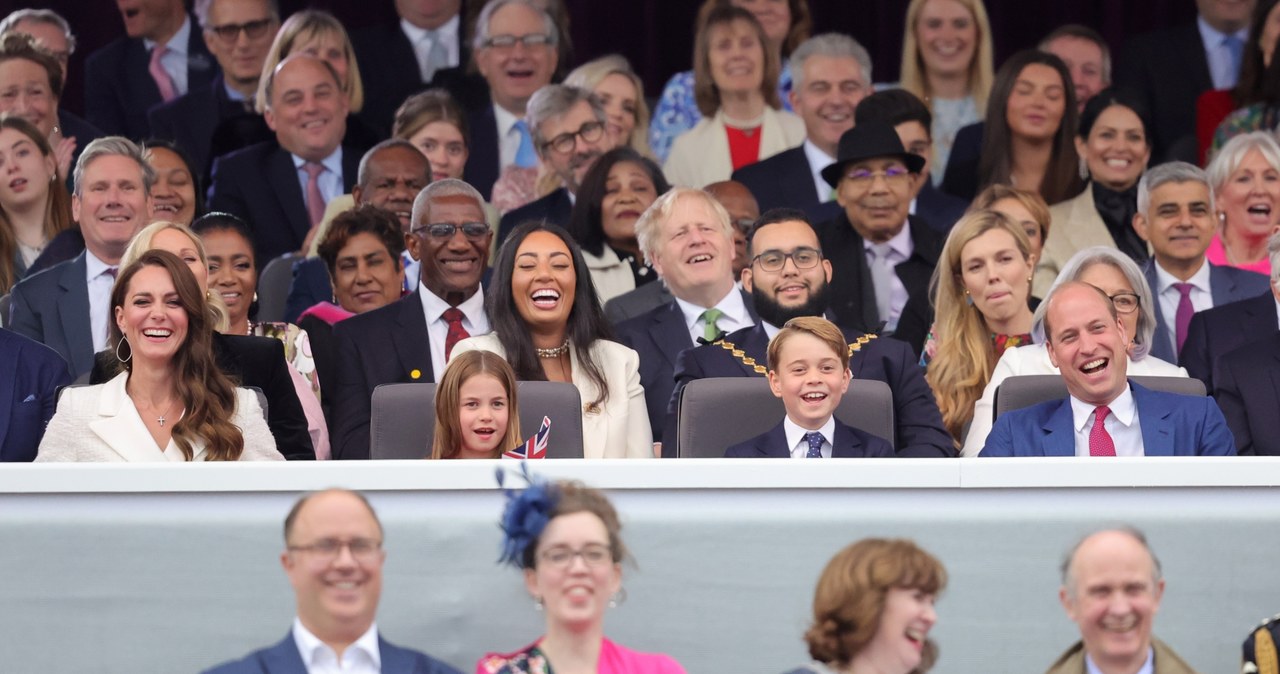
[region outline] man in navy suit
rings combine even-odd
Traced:
[[[1151,391],[1127,379],[1126,348],[1130,341],[1108,296],[1096,287],[1080,282],[1069,282],[1056,287],[1045,300],[1045,339],[1051,362],[1059,369],[1070,396],[1007,413],[997,419],[980,456],[1146,456],[1235,455],[1234,442],[1222,414],[1212,398]]]
[[[833,458],[894,457],[893,446],[886,440],[846,425],[835,418],[834,413],[850,384],[849,353],[842,331],[828,320],[815,316],[801,316],[789,320],[768,344],[768,379],[772,393],[783,401],[786,412],[784,419],[768,432],[728,448],[724,456],[738,458]]]
[[[212,0],[206,5],[197,7],[204,43],[220,65],[221,73],[206,86],[192,88],[186,94],[152,108],[148,113],[153,137],[172,140],[186,151],[202,177],[207,176],[216,150],[226,152],[262,140],[255,136],[267,130],[255,108],[255,97],[263,65],[280,23],[275,3],[270,0]],[[237,140],[238,129],[258,129]],[[215,147],[215,136],[220,145]]]
[[[678,356],[675,371],[676,387],[672,395],[663,434],[663,455],[678,456],[676,420],[682,388],[690,381],[708,377],[765,376],[768,341],[789,319],[801,316],[820,316],[826,312],[832,272],[830,262],[822,258],[818,235],[799,210],[780,214],[779,221],[753,228],[749,245],[752,263],[743,274],[743,288],[750,293],[760,322],[755,326],[734,331],[715,343],[686,350]],[[913,353],[906,344],[843,327],[851,354],[849,366],[853,377],[885,381],[893,392],[895,435],[893,444],[899,456],[928,457],[951,457],[957,454],[952,441],[943,426],[940,412]]]
[[[732,177],[750,188],[762,211],[783,207],[803,209],[811,215],[817,206],[834,198],[833,190],[822,178],[821,171],[836,161],[837,147],[842,134],[854,126],[854,112],[861,100],[873,91],[871,84],[872,65],[869,53],[852,38],[838,33],[827,33],[810,38],[795,49],[790,58],[794,82],[789,96],[792,109],[804,120],[807,140],[801,145],[735,171]]]
[[[674,385],[674,369],[678,353],[699,343],[711,343],[723,334],[754,325],[756,320],[750,310],[748,296],[736,287],[732,271],[734,252],[731,226],[727,212],[712,196],[701,190],[674,187],[648,208],[636,224],[636,235],[641,249],[674,298],[669,302],[616,326],[617,340],[637,351],[640,361],[640,375],[652,429],[662,429]]]
[[[1156,330],[1150,354],[1169,362],[1175,362],[1189,333],[1189,323],[1194,313],[1214,306],[1257,296],[1268,292],[1268,280],[1264,275],[1232,267],[1212,265],[1206,258],[1205,253],[1216,231],[1214,203],[1207,175],[1198,167],[1182,162],[1171,162],[1154,167],[1144,174],[1138,185],[1138,211],[1133,218],[1133,225],[1138,234],[1151,244],[1154,255],[1146,264],[1144,271],[1155,299]]]
[[[558,64],[557,44],[560,38],[554,19],[531,0],[502,0],[487,3],[476,22],[473,55],[477,69],[487,83],[490,94],[481,104],[474,106],[466,101],[467,96],[454,93],[467,109],[471,137],[469,157],[464,172],[464,179],[488,198],[502,169],[510,165],[535,166],[537,156],[530,126],[524,119],[529,99],[537,90],[550,83]]]
[[[587,90],[565,85],[547,85],[536,92],[528,102],[526,119],[533,132],[532,139],[543,164],[558,176],[565,186],[508,213],[501,220],[498,235],[500,244],[517,225],[532,220],[547,221],[567,228],[573,205],[571,194],[576,194],[587,172],[607,149],[607,118],[599,99]]]
[[[215,160],[209,202],[209,210],[229,212],[246,220],[253,231],[256,258],[262,266],[279,255],[306,249],[328,201],[349,191],[356,180],[358,163],[366,148],[343,144],[349,105],[334,68],[326,62],[306,54],[295,54],[281,62],[269,76],[265,86],[267,102],[264,119],[275,134],[275,140],[256,144]]]
[[[141,148],[123,137],[105,137],[92,142],[82,154],[74,172],[75,189],[72,198],[72,213],[83,235],[86,249],[77,256],[24,279],[12,289],[10,329],[53,348],[66,362],[73,377],[89,373],[93,367],[94,354],[107,346],[108,322],[111,318],[110,297],[120,260],[132,236],[149,222],[152,189],[156,173],[145,160]]]
[[[138,141],[149,137],[151,132],[146,112],[152,107],[209,84],[219,72],[218,65],[206,48],[193,19],[185,10],[183,0],[156,0],[145,2],[119,0],[117,4],[120,9],[127,35],[90,54],[86,63],[86,110],[89,122],[107,134],[122,135]]]
[[[34,460],[40,442],[48,422],[55,412],[57,389],[72,382],[65,361],[52,349],[9,330],[0,328],[0,360],[7,364],[0,376],[0,462],[25,462]]]
[[[460,674],[454,668],[419,652],[395,646],[383,639],[375,621],[382,588],[382,571],[386,556],[383,546],[384,532],[377,515],[362,494],[342,489],[332,489],[303,496],[293,507],[285,519],[285,550],[279,558],[296,596],[296,616],[289,634],[278,644],[208,670],[205,674],[304,674],[317,671],[353,671],[404,674]]]
[[[434,182],[419,193],[413,204],[411,233],[406,239],[411,255],[421,264],[418,289],[393,304],[346,319],[334,326],[333,337],[337,361],[332,409],[334,413],[333,452],[334,459],[370,459],[370,435],[371,397],[376,386],[386,383],[434,382],[443,372],[452,335],[475,336],[490,332],[481,285],[493,232],[485,225],[482,197],[474,188],[459,180],[446,179]]]
[[[1234,437],[1237,453],[1243,455],[1280,455],[1280,394],[1280,333],[1273,330],[1269,336],[1245,345],[1220,357],[1214,365],[1214,396],[1220,406]]]

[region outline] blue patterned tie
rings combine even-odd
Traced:
[[[1222,43],[1227,49],[1230,57],[1230,82],[1227,83],[1227,87],[1234,86],[1238,78],[1243,56],[1244,44],[1243,40],[1233,34],[1225,37]]]
[[[821,450],[824,440],[820,432],[807,432],[804,437],[808,444],[808,450],[805,458],[822,458]]]
[[[534,148],[529,128],[525,120],[521,119],[515,123],[514,127],[520,134],[520,144],[517,151],[514,162],[516,165],[524,168],[529,168],[537,166],[538,158]]]

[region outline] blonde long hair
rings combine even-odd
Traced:
[[[177,230],[189,238],[198,254],[201,261],[207,268],[208,258],[201,238],[185,224],[167,221],[157,221],[143,228],[132,238],[121,259],[119,266],[123,268],[141,257],[143,253],[153,248],[152,243],[155,236],[162,231],[169,229]],[[219,293],[210,292],[206,289],[204,298],[208,309],[210,324],[216,332],[226,332],[229,326],[229,310]]]
[[[335,36],[343,46],[345,58],[348,64],[346,83],[340,83],[349,101],[349,109],[352,114],[360,112],[363,106],[364,98],[363,84],[354,49],[348,34],[340,21],[326,10],[306,9],[294,13],[285,20],[275,38],[265,59],[255,98],[255,109],[261,115],[269,104],[266,89],[268,80],[282,60],[290,56],[299,44],[326,34]]]
[[[928,365],[926,378],[935,395],[946,428],[958,447],[967,425],[972,419],[975,405],[990,379],[996,363],[996,356],[989,329],[982,314],[977,307],[966,300],[965,288],[961,280],[963,249],[973,240],[992,230],[1002,229],[1012,236],[1024,260],[1030,261],[1030,242],[1022,227],[995,210],[976,210],[968,213],[955,225],[948,237],[930,285],[930,294],[935,306],[934,334],[939,337],[937,352]],[[1026,292],[1030,293],[1030,281],[1028,277]]]
[[[994,50],[989,19],[982,0],[954,0],[970,11],[977,29],[977,40],[974,57],[969,69],[968,87],[979,115],[984,115],[994,79]],[[932,107],[930,91],[916,33],[916,28],[923,6],[930,0],[912,0],[907,9],[899,86],[912,93]]]

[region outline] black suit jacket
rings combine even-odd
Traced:
[[[979,190],[980,177],[978,173],[984,138],[985,124],[981,121],[962,128],[957,132],[945,170],[941,187],[942,191],[965,202],[971,202]]]
[[[413,46],[401,27],[400,20],[371,26],[354,34],[352,40],[365,90],[364,106],[360,114],[361,119],[382,137],[389,137],[395,112],[402,102],[409,96],[427,88],[428,84],[422,80]],[[465,67],[470,57],[469,48],[460,25],[459,60],[460,67]]]
[[[86,96],[85,106],[89,122],[108,135],[122,135],[139,142],[152,135],[146,112],[162,102],[158,87],[149,73],[150,54],[141,38],[122,37],[89,55],[85,68]],[[191,28],[188,43],[188,92],[207,86],[220,71],[217,63],[205,46],[199,24],[195,17],[188,14]]]
[[[916,197],[916,209],[914,215],[923,220],[932,228],[945,235],[964,214],[968,207],[969,202],[944,192],[934,187],[931,181],[926,178],[923,187]]]
[[[464,169],[464,181],[473,186],[485,197],[486,201],[490,201],[493,186],[499,175],[501,159],[497,123],[492,105],[487,104],[468,110],[468,124],[470,136],[469,156]]]
[[[648,283],[609,300],[604,305],[605,316],[610,323],[616,327],[624,321],[640,316],[672,302],[674,298],[663,282]]]
[[[1215,389],[1215,362],[1224,355],[1256,340],[1269,337],[1280,327],[1277,317],[1276,301],[1270,292],[1255,297],[1220,305],[1194,314],[1188,327],[1187,337],[1179,357],[1179,364],[1186,368],[1191,377],[1201,379],[1210,391]]]
[[[878,313],[873,285],[864,250],[864,240],[855,232],[846,214],[842,214],[819,227],[820,237],[825,257],[832,262],[833,273],[829,288],[831,309],[837,318],[837,323],[860,329],[864,332],[875,332],[884,320]],[[927,307],[928,285],[942,249],[944,237],[915,216],[909,216],[910,234],[914,249],[911,257],[894,268],[908,293],[908,301],[900,321],[905,320],[908,328],[923,321],[913,321],[906,310],[915,306]],[[894,336],[910,343],[923,343],[926,334],[900,333]],[[924,303],[910,301],[916,298],[924,298]]]
[[[302,191],[291,154],[274,141],[253,145],[217,159],[214,164],[208,206],[210,211],[225,211],[244,218],[253,232],[255,254],[260,268],[282,254],[299,250],[311,226]],[[356,181],[358,166],[365,149],[344,143],[342,159],[344,191],[349,192]]]
[[[188,93],[173,100],[154,107],[147,113],[153,137],[173,141],[185,150],[204,179],[210,174],[215,138],[219,139],[219,153],[228,152],[271,139],[271,133],[261,115],[249,111],[244,104],[228,97],[223,77],[219,75],[206,86],[191,89]]]
[[[0,327],[0,360],[6,364],[0,376],[0,462],[29,462],[35,459],[38,447],[48,422],[56,410],[56,391],[72,381],[65,361],[53,350],[32,340]]]
[[[500,222],[498,236],[498,246],[500,247],[510,233],[519,225],[529,221],[545,221],[558,225],[567,229],[571,215],[573,205],[565,188],[560,188],[549,194],[519,208],[513,210],[504,215]]]
[[[898,456],[919,457],[954,457],[956,453],[951,438],[945,430],[934,396],[907,344],[887,339],[871,339],[851,356],[850,369],[854,378],[874,379],[886,382],[892,390],[895,420],[895,446]],[[663,440],[663,457],[676,456],[675,414],[683,387],[690,381],[710,377],[764,376],[745,364],[719,342],[682,351],[678,357],[675,370],[675,387],[669,405]],[[758,325],[728,334],[722,342],[730,343],[760,364],[766,364],[768,339],[763,325]],[[855,343],[862,334],[842,327],[848,342]]]
[[[679,352],[695,346],[685,322],[684,314],[678,304],[673,300],[640,316],[615,325],[616,340],[638,352],[639,358],[640,376],[652,429],[662,429],[665,422],[668,405],[675,385],[674,370]],[[751,297],[746,292],[738,290],[753,321],[757,321]]]
[[[370,459],[370,434],[371,396],[378,385],[386,383],[435,382],[426,321],[419,292],[414,292],[396,302],[372,311],[346,319],[334,326],[333,338],[336,355],[335,384],[326,394],[331,397],[334,422],[331,435],[333,459]]]
[[[890,458],[896,456],[890,443],[886,440],[842,423],[839,419],[835,419],[832,446],[832,458]],[[729,447],[725,454],[725,458],[791,458],[783,422],[779,422],[773,429],[756,437]]]
[[[1237,455],[1280,455],[1280,389],[1280,334],[1273,330],[1269,336],[1222,355],[1214,365],[1214,380],[1216,384],[1213,392],[1234,438]]]
[[[1195,21],[1186,24],[1135,36],[1127,40],[1116,61],[1114,84],[1132,89],[1145,104],[1150,113],[1152,128],[1147,131],[1153,148],[1152,165],[1175,158],[1197,163],[1195,134],[1196,128],[1196,103],[1199,95],[1213,87],[1204,45]]]
[[[826,200],[826,193],[820,195],[815,189],[811,168],[803,144],[737,170],[732,175],[733,180],[743,183],[755,197],[761,213],[774,208],[785,207],[807,210]]]
[[[288,460],[315,460],[315,454],[308,430],[307,420],[288,369],[290,366],[285,358],[283,343],[275,338],[227,335],[213,332],[212,349],[218,368],[240,386],[255,387],[262,391],[267,400],[267,422],[277,445],[277,450]],[[119,363],[114,353],[108,349],[96,354],[90,378],[91,385],[105,383],[120,372]]]

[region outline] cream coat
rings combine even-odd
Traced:
[[[602,255],[597,256],[585,250],[581,252],[602,305],[612,299],[635,289],[635,277],[629,264],[607,245],[602,245]]]
[[[180,462],[185,460],[181,451],[171,439],[162,451],[156,444],[125,389],[128,373],[121,373],[106,383],[93,386],[70,388],[64,391],[40,445],[35,462]],[[242,430],[244,438],[244,451],[239,460],[283,461],[284,457],[278,452],[255,393],[247,389],[236,388],[236,408],[231,421]],[[207,451],[202,441],[196,441],[192,461],[204,461]]]
[[[584,407],[582,419],[584,458],[653,458],[652,435],[638,369],[639,357],[635,351],[618,343],[606,340],[598,340],[591,346],[591,355],[603,373],[610,393],[609,398],[598,411],[588,411],[589,403],[597,397],[597,389],[586,376],[575,353],[570,350],[573,384],[579,388]],[[506,358],[505,350],[495,333],[461,340],[454,347],[452,356],[471,350],[486,350]],[[554,419],[550,442],[555,442]]]
[[[1105,246],[1114,248],[1116,244],[1095,206],[1091,186],[1087,188],[1076,197],[1050,207],[1051,224],[1048,237],[1044,243],[1042,255],[1035,272],[1033,286],[1033,295],[1044,298],[1062,268],[1071,257],[1080,250],[1094,246]]]
[[[668,181],[674,186],[701,188],[709,184],[730,179],[733,170],[723,113],[719,111],[712,117],[703,119],[694,127],[676,138],[663,169]],[[761,131],[759,161],[804,143],[806,135],[803,121],[792,113],[776,110],[765,106]]]

